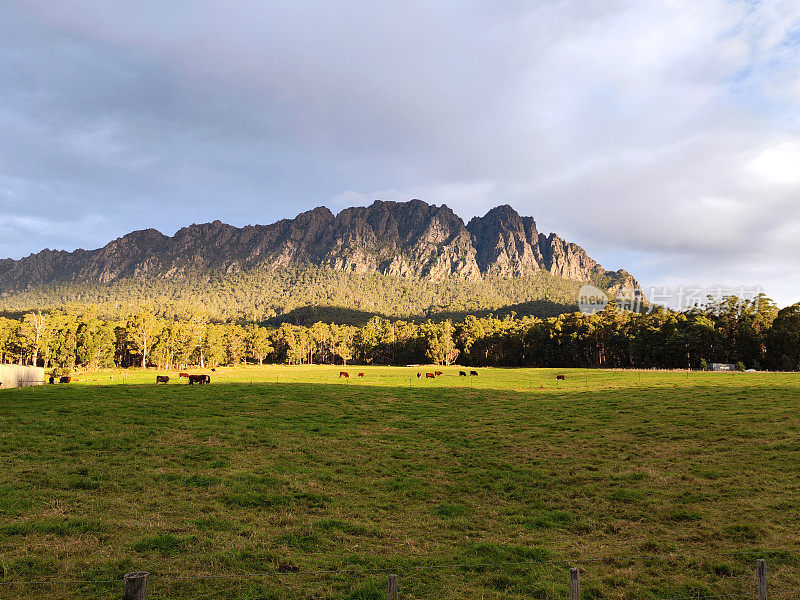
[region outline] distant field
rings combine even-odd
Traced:
[[[735,389],[766,388],[785,386],[800,391],[800,373],[742,373],[635,370],[496,368],[445,367],[432,365],[400,367],[382,367],[315,365],[307,366],[265,365],[241,367],[220,367],[213,372],[209,369],[187,369],[188,373],[204,373],[212,376],[212,384],[273,383],[320,384],[447,389],[486,389],[527,392],[553,389],[565,391],[583,389],[606,390],[620,388],[706,387]],[[127,384],[154,384],[157,375],[169,375],[169,386],[187,385],[187,379],[179,379],[179,371],[165,371],[150,368],[146,370],[138,369],[109,370],[77,374],[72,383],[97,386]],[[444,375],[433,380],[425,378],[425,374],[441,371]],[[461,370],[468,373],[472,370],[478,371],[479,376],[458,377]],[[350,373],[350,381],[338,376],[341,370]],[[565,381],[556,381],[556,375],[566,375]],[[362,380],[356,376],[362,372],[366,375]]]
[[[385,598],[386,572],[399,573],[400,598],[430,599],[567,598],[567,568],[580,565],[584,599],[753,598],[755,558],[767,557],[772,600],[797,598],[800,572],[800,374],[706,373],[517,369],[478,369],[479,377],[458,377],[459,367],[349,368],[350,381],[337,378],[341,366],[218,368],[210,386],[188,386],[185,379],[155,386],[156,370],[80,374],[75,384],[0,391],[0,598],[121,598],[121,574],[139,569],[151,572],[150,598],[325,599],[367,600]],[[442,378],[424,379],[434,368],[445,372]]]

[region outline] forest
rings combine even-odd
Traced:
[[[93,305],[98,316],[109,321],[129,316],[132,307],[146,306],[158,317],[189,320],[200,308],[212,321],[260,322],[283,319],[285,315],[311,307],[343,307],[363,313],[352,318],[340,311],[331,318],[338,323],[362,324],[374,314],[407,319],[449,317],[458,319],[470,314],[483,314],[519,304],[518,314],[529,311],[541,317],[552,316],[575,309],[580,282],[564,279],[542,271],[514,278],[489,276],[473,282],[455,279],[402,278],[376,273],[353,273],[308,265],[276,269],[253,268],[240,272],[211,272],[175,279],[142,276],[121,279],[106,284],[74,281],[47,284],[18,291],[0,291],[0,313],[24,313],[34,309],[53,310],[72,304]],[[592,282],[605,290],[608,282],[600,278]]]
[[[741,369],[796,371],[800,368],[800,303],[779,310],[772,300],[762,295],[750,301],[731,296],[682,312],[660,308],[641,313],[618,310],[613,303],[595,315],[572,312],[546,318],[510,315],[468,315],[461,320],[415,321],[373,316],[361,326],[319,321],[309,325],[286,323],[267,327],[254,322],[220,322],[199,311],[185,318],[166,318],[144,307],[121,320],[99,318],[97,308],[74,305],[52,310],[29,312],[16,318],[0,317],[0,362],[40,365],[59,373],[114,367],[154,367],[166,370],[252,363],[396,365],[430,363],[443,365],[458,364],[473,366],[706,369],[711,362],[735,363]]]

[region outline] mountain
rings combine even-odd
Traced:
[[[336,215],[324,206],[269,225],[235,227],[218,221],[185,227],[170,238],[153,229],[132,232],[96,250],[57,251],[45,250],[19,260],[0,260],[0,292],[16,291],[58,282],[85,282],[105,284],[127,278],[159,278],[177,280],[188,277],[240,272],[255,268],[272,270],[305,264],[354,273],[377,273],[394,277],[438,280],[452,278],[476,282],[488,275],[512,278],[543,271],[560,278],[583,282],[606,281],[610,287],[639,287],[635,279],[624,270],[607,272],[580,247],[557,236],[540,234],[532,217],[522,217],[508,205],[495,207],[482,217],[475,217],[466,224],[449,208],[414,200],[402,203],[376,200],[371,206],[346,208]]]
[[[70,304],[95,305],[108,318],[128,314],[132,308],[146,303],[165,316],[192,313],[199,310],[221,320],[269,320],[292,314],[340,315],[336,319],[353,320],[371,314],[423,318],[490,311],[514,310],[543,317],[575,309],[579,286],[588,282],[607,290],[640,289],[637,281],[626,271],[606,271],[579,246],[555,235],[539,233],[533,218],[521,216],[509,206],[499,206],[465,224],[450,208],[413,200],[405,203],[378,201],[367,207],[346,208],[336,215],[323,206],[268,225],[236,227],[218,221],[186,227],[168,237],[153,229],[132,232],[96,250],[56,251],[48,249],[18,260],[0,259],[0,314],[54,308]],[[303,307],[318,307],[318,312],[302,313]]]

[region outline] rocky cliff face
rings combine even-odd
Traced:
[[[509,277],[520,276],[546,267],[539,242],[539,236],[534,219],[530,217],[521,217],[508,204],[491,209],[484,217],[474,217],[466,227],[471,235],[478,265],[483,273],[499,275]]]
[[[152,229],[130,233],[97,250],[69,252],[46,250],[17,261],[0,259],[0,292],[24,289],[48,283],[66,281],[107,283],[123,278],[181,278],[191,275],[224,274],[252,268],[274,269],[305,264],[358,273],[376,272],[395,277],[477,280],[485,276],[518,277],[542,270],[566,279],[588,282],[604,277],[614,291],[620,287],[640,288],[637,281],[625,271],[607,272],[580,247],[553,234],[539,234],[533,217],[520,217],[509,205],[499,206],[465,224],[450,208],[413,200],[405,203],[377,201],[370,206],[347,208],[335,216],[324,206],[269,225],[238,228],[217,221],[183,228],[170,238]]]

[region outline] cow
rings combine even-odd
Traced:
[[[419,371],[416,375],[416,376],[418,379],[421,378],[421,374]]]
[[[556,379],[559,380],[564,380],[565,382],[565,375],[561,374],[563,375],[557,375]]]
[[[211,368],[212,373],[213,372],[216,372],[216,369],[215,368]]]
[[[202,385],[206,383],[210,383],[210,377],[207,375],[188,375],[189,384],[192,385],[195,383]]]
[[[434,373],[426,372],[425,375],[426,378],[435,378],[435,374]]]
[[[71,377],[67,376],[63,376],[59,378],[59,383],[62,384],[69,384],[71,381]]]
[[[459,376],[462,377],[466,377],[467,375],[465,371],[459,371]]]
[[[440,376],[444,374],[440,371],[435,371],[435,375],[438,376]]]
[[[179,374],[179,378],[189,378],[189,374],[185,372],[180,372]]]
[[[363,378],[365,377],[365,373],[361,372],[359,373],[358,373],[357,377],[359,378]]]
[[[343,378],[349,379],[349,373],[345,371],[340,371],[339,374],[339,378],[345,377]]]
[[[48,382],[49,380],[49,384],[51,384],[51,385],[55,383],[55,378],[54,376],[50,376]]]
[[[156,384],[162,383],[167,384],[170,378],[167,376],[158,375],[157,377],[156,375]]]
[[[471,370],[470,372],[470,376],[478,376],[478,372],[474,370]]]

